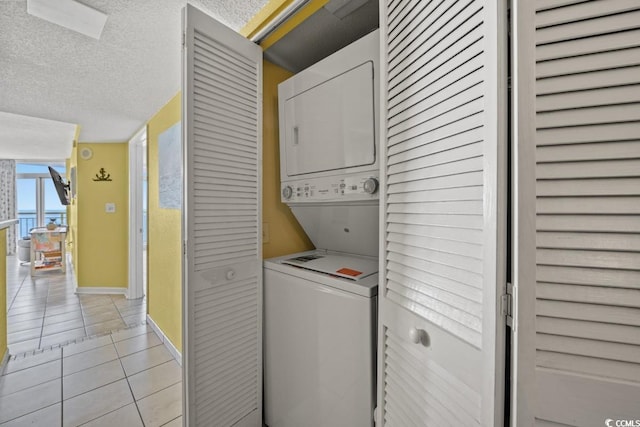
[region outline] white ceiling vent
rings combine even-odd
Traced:
[[[99,40],[108,16],[103,13],[83,4],[73,0],[27,0],[27,11],[29,14],[80,33]]]

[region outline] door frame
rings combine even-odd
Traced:
[[[512,90],[511,94],[512,140],[511,160],[512,164],[512,212],[511,247],[513,294],[512,314],[513,322],[511,333],[511,394],[510,398],[511,426],[533,425],[537,406],[535,361],[536,355],[535,342],[530,337],[535,337],[536,241],[536,151],[535,138],[536,134],[535,47],[535,3],[521,0],[512,1],[511,14],[511,74]]]
[[[128,144],[129,146],[129,237],[128,260],[128,281],[127,298],[131,299],[142,298],[145,294],[145,284],[143,278],[143,262],[145,262],[143,255],[144,250],[143,235],[143,205],[142,201],[143,193],[143,178],[144,160],[147,137],[147,126],[145,125],[132,137]]]

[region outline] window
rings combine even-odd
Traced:
[[[45,164],[25,163],[18,163],[16,167],[17,175],[17,205],[20,237],[27,236],[32,228],[41,227],[53,220],[58,224],[66,224],[66,207],[61,204],[50,176],[47,166],[52,165],[62,176],[66,174],[64,164],[56,163]]]

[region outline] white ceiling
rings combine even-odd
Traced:
[[[0,119],[0,158],[18,158],[8,156],[9,148],[18,144],[33,155],[44,151],[34,151],[35,147],[58,146],[54,159],[67,158],[70,152],[70,140],[60,140],[35,121],[21,122],[19,115],[80,125],[80,142],[103,142],[126,141],[171,98],[180,90],[181,36],[181,9],[186,5],[186,0],[79,0],[83,3],[107,14],[108,19],[99,41],[27,14],[27,0],[0,0],[0,112],[9,113]],[[207,12],[233,29],[238,30],[266,4],[268,0],[190,0],[191,4]]]

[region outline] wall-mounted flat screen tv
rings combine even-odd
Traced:
[[[70,205],[69,198],[69,194],[68,194],[70,186],[69,183],[65,184],[62,177],[56,170],[49,166],[48,168],[58,196],[62,205]]]

